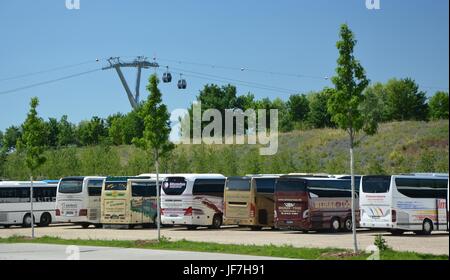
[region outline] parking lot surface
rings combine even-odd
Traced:
[[[301,232],[264,229],[260,231],[252,231],[248,228],[224,227],[218,231],[205,228],[200,228],[196,230],[188,230],[182,227],[174,227],[172,228],[162,228],[162,236],[174,240],[186,239],[192,241],[211,242],[229,244],[249,244],[264,245],[268,244],[281,245],[291,245],[295,247],[311,247],[324,248],[329,247],[349,249],[353,248],[352,237],[351,233],[343,233],[311,232],[306,234]],[[396,250],[449,255],[449,237],[448,232],[435,232],[430,236],[419,236],[412,233],[406,233],[401,236],[394,236],[389,233],[381,231],[371,231],[360,229],[358,233],[358,242],[360,249],[364,249],[373,244],[376,234],[382,234],[389,246]],[[140,228],[130,229],[97,229],[93,227],[85,229],[75,225],[53,225],[35,229],[37,237],[48,236],[59,237],[65,239],[94,239],[117,240],[138,240],[155,239],[157,235],[156,229],[144,229]],[[29,228],[12,227],[8,229],[0,227],[0,237],[8,237],[16,235],[25,236],[30,236],[31,232]]]

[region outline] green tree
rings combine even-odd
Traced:
[[[36,171],[47,159],[43,156],[46,138],[45,137],[47,133],[45,123],[43,119],[39,117],[36,109],[39,104],[38,97],[31,98],[30,107],[31,107],[26,119],[22,126],[23,132],[17,143],[17,147],[19,151],[25,153],[26,157],[26,165],[29,171],[31,186],[30,198],[31,212],[31,216],[32,238],[34,238],[34,225],[33,202],[33,179],[36,175]]]
[[[428,106],[426,102],[426,93],[419,90],[419,87],[414,80],[408,78],[399,80],[395,79],[389,80],[385,86],[385,90],[387,95],[387,108],[390,119],[399,121],[410,120],[426,120],[428,116]]]
[[[47,137],[46,145],[50,147],[56,147],[59,145],[58,144],[59,124],[57,119],[55,118],[49,118],[49,120],[45,123],[46,127]]]
[[[15,126],[11,126],[6,129],[4,134],[3,137],[3,146],[6,151],[10,151],[16,148],[17,141],[21,136],[22,133],[20,128]]]
[[[305,121],[309,113],[310,108],[309,107],[309,101],[305,94],[295,94],[290,96],[288,102],[287,100],[287,105],[292,121],[297,122],[301,122]]]
[[[158,240],[160,240],[160,217],[159,174],[159,169],[160,159],[164,157],[174,149],[174,144],[168,140],[171,132],[170,121],[170,115],[166,105],[162,103],[162,95],[158,87],[159,80],[156,75],[151,75],[147,87],[149,94],[147,101],[143,103],[140,112],[141,116],[144,121],[144,131],[142,137],[133,139],[133,143],[138,147],[144,150],[148,154],[149,158],[153,158],[154,160],[157,177],[157,214]]]
[[[58,123],[57,145],[61,147],[62,146],[66,146],[70,145],[77,144],[77,141],[75,133],[75,125],[69,122],[68,119],[67,115],[63,115]]]
[[[94,115],[90,121],[83,121],[79,124],[77,133],[80,142],[83,146],[92,145],[96,145],[101,143],[107,137],[108,133],[104,120]]]
[[[334,90],[329,88],[325,88],[325,89],[319,92],[315,93],[311,93],[308,95],[309,103],[309,113],[307,117],[307,121],[309,125],[315,128],[335,127],[335,124],[331,121],[331,116],[327,109],[327,105],[329,97],[333,92]]]
[[[380,122],[385,122],[391,120],[389,114],[387,103],[387,95],[385,90],[385,86],[381,83],[375,83],[374,85],[368,86],[364,92],[365,97],[362,105],[362,109],[365,115],[369,116]]]
[[[437,91],[429,101],[429,117],[434,120],[441,119],[449,119],[449,92]]]
[[[350,165],[352,197],[352,211],[354,251],[358,251],[356,235],[355,211],[356,211],[354,164],[353,150],[356,142],[355,137],[360,130],[364,130],[367,134],[375,134],[377,127],[377,123],[364,115],[360,105],[364,102],[364,97],[363,92],[369,83],[364,70],[359,61],[354,57],[353,53],[356,42],[353,33],[346,24],[342,24],[340,30],[340,39],[336,45],[339,52],[339,57],[337,61],[336,76],[332,77],[332,81],[335,86],[335,90],[329,99],[327,108],[331,115],[334,122],[348,133],[350,150]]]

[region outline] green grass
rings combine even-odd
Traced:
[[[292,246],[258,245],[241,245],[200,242],[186,241],[188,240],[173,241],[166,239],[162,239],[159,243],[155,240],[139,240],[135,241],[119,240],[100,240],[64,239],[46,236],[38,238],[32,239],[20,236],[13,236],[8,238],[0,238],[0,243],[39,243],[69,245],[92,246],[101,246],[129,248],[175,250],[205,252],[224,253],[248,255],[277,257],[298,259],[319,260],[364,260],[368,258],[370,254],[364,253],[355,255],[348,250],[333,248],[297,248]],[[438,255],[424,254],[412,252],[400,252],[389,249],[381,253],[381,260],[449,260],[448,255]]]

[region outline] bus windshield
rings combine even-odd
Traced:
[[[108,191],[122,191],[127,190],[127,182],[118,181],[115,181],[111,182],[105,182],[105,190]]]
[[[227,184],[227,189],[233,191],[250,191],[250,179],[229,179],[226,184]]]
[[[306,186],[305,181],[301,180],[278,180],[276,184],[276,191],[285,192],[299,192],[306,191]]]
[[[362,191],[365,193],[385,193],[389,192],[390,186],[391,177],[389,176],[364,176],[362,180]]]
[[[187,184],[186,179],[183,177],[170,177],[163,183],[162,188],[163,190],[166,195],[181,195],[185,191]]]
[[[83,180],[78,180],[70,179],[68,180],[62,180],[59,186],[58,191],[60,193],[81,193],[82,191]]]

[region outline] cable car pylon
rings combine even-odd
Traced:
[[[130,62],[126,62],[122,61],[119,57],[111,57],[107,60],[109,64],[108,66],[102,68],[102,70],[107,70],[113,68],[115,69],[127,94],[130,104],[134,110],[137,108],[139,103],[139,93],[141,73],[141,69],[155,68],[155,69],[159,67],[159,64],[155,62],[149,62],[146,57],[142,56],[138,56],[136,59]],[[134,96],[121,70],[121,67],[133,67],[137,68],[137,75],[136,80],[135,91]]]

